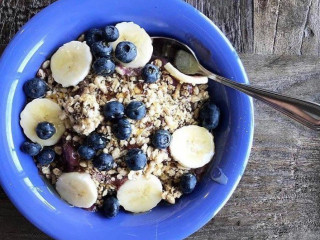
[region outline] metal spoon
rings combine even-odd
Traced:
[[[308,127],[317,131],[320,131],[320,105],[316,103],[310,102],[295,98],[279,94],[274,92],[251,86],[246,84],[242,84],[214,74],[203,67],[200,63],[193,50],[186,45],[174,39],[163,37],[152,37],[153,41],[154,51],[154,56],[162,56],[172,63],[182,72],[186,74],[208,76],[208,78],[229,87],[244,93],[256,99],[260,100],[293,119]],[[178,60],[182,58],[180,57],[185,58],[181,61]]]

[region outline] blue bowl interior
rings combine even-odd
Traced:
[[[133,2],[129,0],[115,1],[97,0],[93,1],[77,0],[61,0],[44,10],[21,29],[3,55],[0,64],[1,86],[0,93],[2,97],[0,109],[4,114],[0,122],[0,146],[2,150],[0,165],[0,181],[7,194],[20,211],[34,224],[52,237],[59,239],[86,239],[90,238],[101,239],[108,237],[114,239],[180,239],[186,237],[196,231],[212,218],[222,207],[229,198],[237,185],[245,168],[251,147],[253,130],[253,113],[251,100],[245,95],[214,83],[210,83],[210,94],[222,111],[222,121],[215,134],[216,152],[215,160],[193,193],[184,197],[172,206],[162,204],[150,212],[136,215],[124,213],[113,219],[106,219],[98,214],[71,207],[59,198],[40,176],[32,159],[21,152],[18,148],[25,138],[19,124],[19,116],[26,100],[22,90],[23,83],[34,76],[41,63],[51,55],[62,44],[75,39],[83,32],[94,26],[102,26],[123,21],[133,21],[145,28],[152,35],[161,35],[174,37],[190,45],[196,52],[203,63],[211,70],[239,82],[247,82],[246,75],[237,54],[223,35],[210,21],[195,9],[180,0],[137,0]],[[212,166],[219,166],[228,178],[227,185],[221,185],[211,180]]]

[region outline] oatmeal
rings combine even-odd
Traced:
[[[191,193],[197,182],[196,170],[209,163],[214,153],[214,143],[213,136],[209,131],[216,127],[218,121],[219,109],[210,101],[205,78],[201,78],[202,84],[190,84],[193,77],[188,76],[185,81],[180,80],[182,74],[177,74],[177,69],[157,58],[150,61],[152,53],[152,41],[146,32],[135,23],[120,23],[115,26],[108,26],[104,29],[91,29],[77,40],[64,45],[48,60],[43,63],[37,74],[37,78],[24,89],[30,101],[21,115],[21,125],[27,137],[35,143],[25,142],[22,150],[34,157],[40,172],[54,185],[62,198],[74,206],[93,209],[101,208],[107,217],[114,217],[119,210],[119,205],[129,212],[142,212],[150,210],[163,200],[173,204],[184,194]],[[51,108],[39,112],[34,101],[50,100]],[[33,112],[39,116],[35,117],[26,110],[30,104],[35,105]],[[54,122],[49,116],[48,112],[55,115]],[[31,131],[26,130],[33,124]],[[57,139],[56,133],[62,133]],[[73,195],[81,191],[81,195]]]

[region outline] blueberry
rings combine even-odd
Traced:
[[[91,49],[92,52],[95,57],[98,58],[102,57],[107,58],[111,58],[112,48],[109,44],[105,44],[103,41],[99,41],[92,44]]]
[[[133,43],[125,41],[124,42],[120,42],[116,47],[115,52],[115,57],[120,61],[124,63],[129,63],[133,61],[136,57],[137,55],[137,51],[136,47]]]
[[[89,134],[85,140],[85,145],[89,146],[90,147],[94,149],[92,150],[99,150],[105,148],[107,144],[107,138],[101,134],[94,132],[90,134]]]
[[[142,70],[141,76],[144,81],[144,82],[149,83],[153,83],[160,79],[160,73],[159,68],[154,65],[150,64],[147,64]]]
[[[44,96],[47,90],[47,86],[45,82],[42,80],[38,78],[33,78],[25,83],[23,87],[23,89],[27,97],[32,99],[39,98]]]
[[[95,28],[93,28],[89,30],[85,33],[85,40],[87,44],[91,47],[93,43],[98,42],[103,40],[103,31],[99,29]]]
[[[199,117],[200,122],[201,126],[202,126],[209,130],[213,130],[214,129],[218,126],[220,118],[220,109],[214,104],[210,102],[206,102],[202,107],[200,110]]]
[[[130,122],[126,119],[122,118],[123,119],[120,119],[112,125],[112,131],[116,138],[117,138],[120,140],[125,140],[129,138],[131,136],[132,130]]]
[[[197,181],[196,176],[192,174],[189,173],[182,175],[180,179],[180,189],[184,194],[188,194],[192,192],[194,189],[196,185]]]
[[[48,122],[41,122],[37,125],[36,129],[36,133],[37,135],[40,139],[46,140],[52,137],[56,132],[56,130],[53,124]]]
[[[103,34],[104,32],[104,37],[105,41],[109,42],[113,42],[117,40],[119,37],[119,33],[118,29],[114,26],[106,26],[104,29]]]
[[[101,171],[106,171],[110,170],[113,166],[114,160],[112,156],[108,154],[104,153],[102,153],[100,154],[94,158],[92,164],[93,162],[94,167]]]
[[[85,145],[81,145],[78,149],[78,152],[81,157],[87,160],[88,160],[92,159],[95,155],[95,151],[94,149],[90,147]]]
[[[168,147],[169,147],[171,140],[171,135],[169,131],[165,130],[158,130],[152,135],[152,139],[151,140],[154,147],[158,149],[164,149]]]
[[[39,153],[41,149],[41,145],[40,145],[36,143],[28,142],[27,141],[25,142],[21,145],[21,151],[31,156],[35,156]]]
[[[112,102],[108,102],[103,108],[103,113],[106,119],[110,121],[113,120],[122,118],[124,115],[124,108],[123,104],[117,101],[110,101]]]
[[[118,199],[112,196],[105,197],[102,209],[103,215],[109,218],[113,218],[114,217],[119,213],[119,209],[120,205]]]
[[[55,157],[55,152],[51,148],[45,147],[43,149],[35,158],[37,162],[38,163],[43,166],[46,165],[47,165],[54,161]]]
[[[143,151],[139,149],[130,149],[125,157],[125,161],[129,169],[134,171],[141,170],[146,166],[147,162],[147,158]]]
[[[146,112],[146,108],[144,104],[142,102],[138,101],[133,101],[129,103],[125,110],[125,115],[131,119],[136,120],[141,120],[144,116],[145,118]]]
[[[113,74],[115,70],[115,63],[109,59],[107,58],[99,58],[94,62],[92,67],[96,74],[104,76],[109,76]]]

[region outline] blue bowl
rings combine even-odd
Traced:
[[[235,189],[245,169],[251,148],[253,132],[253,108],[251,99],[243,94],[213,83],[210,84],[210,94],[222,111],[222,122],[215,134],[216,146],[215,160],[193,193],[184,197],[174,206],[162,205],[147,213],[135,215],[121,212],[115,219],[107,219],[97,214],[72,207],[60,199],[52,189],[40,176],[32,159],[21,152],[18,148],[25,138],[19,124],[19,115],[25,104],[26,100],[22,90],[23,83],[34,76],[41,64],[45,60],[62,44],[77,38],[79,34],[92,27],[98,27],[123,21],[133,21],[145,28],[152,35],[171,36],[188,44],[194,49],[203,63],[212,71],[239,82],[248,83],[244,69],[238,56],[226,38],[212,22],[194,8],[180,0],[123,0],[119,1],[103,0],[60,0],[39,13],[20,30],[5,51],[1,59],[0,66],[1,85],[0,92],[1,97],[0,110],[3,114],[0,123],[0,148],[2,152],[0,164],[0,182],[7,195],[24,216],[45,233],[57,239],[141,239],[182,239],[196,231],[209,221],[224,205]],[[225,186],[212,181],[211,177],[217,165],[229,179]]]

